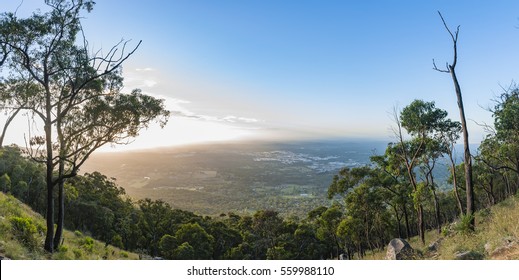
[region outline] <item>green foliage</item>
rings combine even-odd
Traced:
[[[412,194],[413,203],[415,207],[416,208],[425,202],[431,197],[429,187],[423,182],[421,182],[417,184],[417,189]]]
[[[367,166],[362,166],[364,167],[348,168],[349,167],[344,168],[339,171],[339,175],[334,176],[332,184],[328,187],[328,198],[330,199],[337,195],[344,195],[350,190],[359,184],[370,174],[371,168]]]
[[[113,236],[111,240],[111,244],[116,247],[120,248],[124,248],[124,243],[123,245],[122,237],[118,234],[117,234]]]
[[[148,127],[151,122],[156,121],[163,127],[167,121],[170,112],[165,109],[164,101],[144,94],[137,88],[130,93],[123,93],[122,63],[135,52],[140,43],[127,53],[128,41],[117,44],[104,57],[98,52],[92,53],[86,44],[87,40],[76,40],[81,31],[82,10],[92,11],[94,1],[69,1],[53,0],[44,2],[50,10],[43,13],[38,10],[27,18],[19,18],[16,13],[0,13],[0,45],[9,47],[6,67],[1,70],[9,79],[9,93],[16,83],[29,84],[36,90],[22,90],[13,95],[0,94],[0,102],[30,111],[34,123],[45,127],[43,136],[36,136],[29,139],[29,152],[33,158],[45,163],[47,170],[45,184],[48,191],[47,195],[52,196],[52,190],[56,185],[59,190],[58,212],[64,213],[64,200],[63,191],[65,180],[74,177],[87,159],[94,151],[108,143],[126,143],[139,134],[140,130]],[[53,227],[48,227],[45,242],[45,249],[51,253],[58,245],[52,243],[61,240],[64,222],[63,215],[59,214],[57,220],[58,225],[55,237]],[[48,224],[54,224],[54,208],[48,196],[47,214]],[[103,211],[106,216],[92,216],[97,218],[108,217],[102,222],[113,223],[114,218],[109,211]],[[25,193],[28,185],[19,184],[18,192]],[[11,182],[22,182],[11,177]],[[109,232],[102,238],[110,239]],[[19,168],[12,173],[24,172]],[[0,87],[0,93],[5,92]]]
[[[73,251],[75,259],[82,259],[83,255],[83,252],[79,249],[74,249]]]
[[[6,193],[10,192],[11,188],[11,180],[8,174],[6,173],[5,173],[1,176],[0,177],[0,189],[5,193]]]
[[[41,215],[35,213],[28,207],[12,196],[0,193],[0,218],[0,237],[0,250],[3,255],[13,259],[51,259],[60,260],[83,259],[99,259],[107,249],[115,254],[109,254],[108,258],[113,259],[120,258],[122,251],[111,246],[105,246],[98,241],[92,239],[93,241],[92,251],[87,251],[82,245],[86,243],[84,235],[78,236],[73,232],[65,231],[65,236],[64,241],[52,255],[45,252],[41,246],[45,230],[44,221]],[[137,255],[126,252],[128,256],[127,259],[138,259]]]
[[[9,219],[11,224],[13,233],[17,239],[21,241],[27,247],[32,249],[36,248],[39,244],[39,239],[38,241],[37,235],[39,232],[38,228],[31,218],[25,217],[20,217],[14,216]]]
[[[65,253],[68,252],[68,246],[64,245],[63,245],[59,246],[59,247],[58,251],[61,252]]]
[[[167,259],[176,259],[177,257],[175,253],[176,248],[177,250],[178,244],[177,239],[173,236],[166,234],[160,240],[159,244],[160,252],[161,256],[162,256]]]
[[[196,253],[194,248],[187,242],[184,242],[174,250],[173,254],[176,259],[185,260],[191,260],[198,259],[198,257]]]
[[[85,238],[80,241],[80,244],[83,249],[88,252],[93,252],[94,248],[94,241],[91,237],[87,236]]]
[[[6,193],[7,191],[11,193],[16,197],[32,207],[34,209],[39,212],[43,212],[45,209],[45,193],[44,184],[45,180],[44,176],[44,172],[41,165],[34,162],[23,157],[19,148],[14,146],[0,148],[0,175],[0,189]]]
[[[289,253],[291,252],[287,251],[285,247],[281,246],[276,246],[267,249],[266,258],[269,260],[288,260],[293,259],[293,256]]]
[[[182,244],[175,250],[177,259],[179,255],[189,255],[192,250],[197,253],[192,257],[188,259],[211,259],[214,241],[214,237],[210,235],[197,223],[190,223],[188,224],[184,224],[180,226],[175,235],[176,242]]]
[[[474,215],[461,215],[458,223],[455,228],[456,231],[463,234],[468,234],[473,233],[473,230],[471,226],[471,222],[474,218],[475,219]]]
[[[425,102],[421,100],[414,100],[411,104],[405,107],[400,114],[400,120],[403,127],[413,136],[423,137],[428,134],[432,134],[441,128],[441,122],[448,116],[446,111],[435,107],[435,102]]]

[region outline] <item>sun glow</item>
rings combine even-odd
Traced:
[[[256,131],[253,129],[244,128],[227,124],[202,120],[179,117],[172,116],[165,127],[161,128],[157,125],[152,125],[147,129],[142,131],[140,135],[132,142],[127,145],[106,146],[101,149],[103,151],[122,151],[163,147],[195,144],[209,142],[213,142],[245,139],[256,135]]]

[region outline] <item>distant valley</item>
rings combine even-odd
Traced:
[[[176,208],[188,210],[205,215],[216,215],[229,212],[242,213],[251,213],[260,209],[272,209],[287,215],[304,215],[309,211],[320,205],[327,205],[331,202],[326,198],[327,189],[338,170],[343,167],[353,167],[368,164],[371,155],[384,153],[387,141],[364,140],[344,140],[342,141],[322,141],[283,143],[261,142],[244,142],[220,144],[211,144],[128,152],[101,153],[93,155],[87,162],[81,171],[86,172],[98,171],[110,177],[116,178],[118,185],[125,188],[126,192],[135,199],[147,198],[164,200]]]

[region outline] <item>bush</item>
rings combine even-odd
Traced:
[[[68,252],[68,247],[66,245],[63,245],[59,246],[59,247],[58,251],[61,252]]]
[[[87,236],[80,242],[82,247],[86,250],[85,251],[92,253],[94,248],[94,241],[91,237]]]
[[[54,256],[53,255],[53,259],[64,260],[70,260],[72,255],[68,253],[69,248],[65,245],[60,245],[58,249]]]
[[[116,247],[123,249],[124,247],[123,240],[122,242],[122,237],[118,234],[116,234],[116,235],[112,237],[111,244]]]
[[[15,237],[27,247],[33,249],[38,246],[38,240],[35,236],[38,232],[38,228],[35,224],[31,218],[27,218],[15,216],[10,218],[10,222],[12,226],[12,230]]]
[[[475,218],[473,215],[462,215],[458,224],[456,225],[455,230],[459,232],[464,234],[468,234],[473,232],[470,225],[471,220]]]
[[[73,252],[76,260],[77,259],[81,259],[83,254],[81,251],[82,250],[76,249],[73,250]]]

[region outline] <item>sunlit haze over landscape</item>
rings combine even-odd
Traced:
[[[517,48],[519,41],[519,1],[243,1],[151,1],[97,1],[93,14],[84,13],[83,28],[92,50],[107,49],[122,39],[131,39],[130,46],[143,42],[134,55],[124,64],[125,90],[140,88],[144,93],[165,99],[171,114],[168,124],[162,129],[153,125],[125,149],[134,149],[229,140],[258,139],[391,138],[391,113],[394,107],[401,108],[415,99],[434,100],[437,106],[448,111],[452,119],[460,119],[450,75],[433,71],[432,59],[441,67],[452,60],[451,41],[436,11],[441,11],[450,27],[460,26],[458,73],[462,88],[472,142],[480,142],[485,133],[476,123],[492,123],[491,114],[485,109],[494,105],[491,100],[518,77]],[[1,11],[16,11],[21,15],[27,15],[35,9],[44,7],[40,1],[1,1]],[[11,128],[6,143],[22,143],[28,120],[20,117]]]
[[[519,1],[436,0],[432,1],[270,0],[0,0],[0,241],[1,279],[67,279],[81,271],[83,279],[148,279],[168,277],[172,279],[246,278],[263,279],[382,279],[489,279],[504,280],[517,273],[519,240]],[[96,262],[19,262],[9,260],[100,260]],[[135,260],[124,265],[110,260]],[[395,262],[391,260],[418,260],[414,262]],[[457,262],[453,260],[480,260],[476,262]]]

